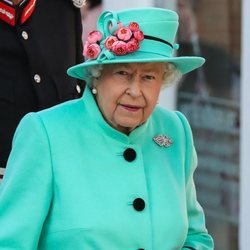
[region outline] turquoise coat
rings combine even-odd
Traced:
[[[187,121],[181,113],[168,111],[157,106],[150,118],[128,136],[119,132],[108,125],[104,120],[89,89],[86,88],[83,98],[71,101],[37,113],[28,113],[21,122],[14,137],[13,148],[8,162],[7,169],[0,191],[0,250],[9,249],[32,250],[36,249],[53,250],[134,250],[140,249],[151,250],[173,250],[186,249],[207,250],[213,249],[213,242],[205,227],[203,210],[197,201],[193,177],[197,162],[191,131]],[[161,147],[152,139],[158,135],[167,135],[174,143],[168,147]]]

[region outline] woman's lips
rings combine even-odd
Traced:
[[[136,106],[125,104],[120,104],[122,107],[128,111],[133,112],[135,112],[141,109],[141,107],[140,106]]]

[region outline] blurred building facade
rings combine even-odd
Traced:
[[[250,30],[248,26],[250,18],[245,12],[250,6],[250,1],[246,0],[144,0],[137,1],[131,0],[124,1],[102,0],[102,9],[117,10],[124,8],[153,6],[176,10],[180,15],[180,25],[177,42],[180,44],[179,55],[194,55],[206,57],[206,64],[202,68],[184,76],[179,85],[164,90],[160,97],[160,103],[168,108],[180,110],[187,116],[193,131],[199,162],[195,177],[198,197],[205,211],[207,222],[207,226],[215,241],[215,250],[248,250],[250,243],[249,233],[250,229],[250,206],[248,196],[248,182],[250,175],[248,148],[250,148],[250,116],[248,112],[250,105],[250,71],[247,67],[250,63],[250,50],[248,45],[250,41]]]
[[[239,172],[240,124],[240,70],[241,48],[241,5],[240,0],[222,0],[218,1],[208,0],[177,0],[177,9],[180,13],[180,28],[179,33],[180,55],[200,55],[206,58],[206,62],[203,67],[183,77],[178,89],[177,100],[177,108],[186,115],[193,130],[199,162],[195,178],[198,198],[205,210],[207,221],[207,226],[215,241],[216,249],[225,250],[233,250],[238,249],[239,243],[238,233],[239,227],[239,190],[240,179]]]

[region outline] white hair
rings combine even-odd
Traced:
[[[182,75],[180,71],[178,70],[174,64],[170,63],[164,63],[165,68],[164,70],[163,83],[162,88],[164,88],[172,85],[177,83],[181,79]],[[93,79],[97,78],[101,76],[102,68],[103,70],[103,65],[92,65],[94,66],[87,67],[87,83],[92,89],[93,85]]]
[[[103,70],[103,65],[92,65],[94,66],[87,67],[86,71],[87,71],[86,81],[88,85],[92,88],[93,86],[93,81],[96,77],[97,78],[101,76],[102,68]]]
[[[170,63],[165,63],[165,64],[164,81],[162,87],[163,88],[171,86],[178,83],[182,76],[182,73],[178,70],[174,64]]]

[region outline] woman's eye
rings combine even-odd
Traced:
[[[156,79],[155,76],[151,75],[145,75],[143,78],[146,80],[155,80]]]
[[[130,74],[126,71],[119,70],[121,71],[117,71],[116,74],[124,76],[126,76]]]

